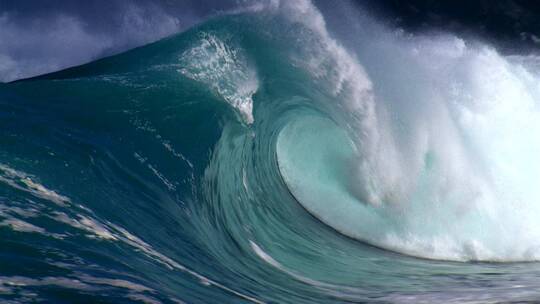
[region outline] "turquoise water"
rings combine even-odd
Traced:
[[[300,1],[217,17],[176,36],[89,64],[32,79],[0,85],[0,299],[5,302],[108,303],[481,303],[534,301],[540,298],[538,257],[540,253],[537,198],[539,136],[536,77],[530,57],[506,58],[488,46],[465,43],[457,37],[411,37],[372,25],[379,33],[341,42],[327,29],[322,15],[309,3]]]

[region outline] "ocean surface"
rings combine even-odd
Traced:
[[[522,303],[540,301],[540,161],[540,59],[532,55],[502,56],[493,45],[444,33],[412,34],[386,27],[366,15],[343,16],[346,28],[326,18],[310,1],[261,2],[213,17],[184,32],[142,47],[67,70],[0,85],[0,302],[5,303]]]

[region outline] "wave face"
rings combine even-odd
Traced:
[[[0,298],[7,301],[189,303],[312,303],[361,302],[402,303],[523,301],[538,298],[535,279],[540,273],[537,263],[490,263],[495,262],[533,262],[540,259],[540,161],[539,59],[533,56],[503,56],[490,46],[445,34],[415,36],[386,29],[361,13],[345,32],[327,25],[323,14],[308,1],[267,1],[210,20],[186,32],[119,55],[41,77],[0,86]]]

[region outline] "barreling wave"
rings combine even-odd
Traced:
[[[1,143],[0,166],[0,247],[7,248],[5,258],[31,266],[21,269],[7,267],[0,278],[0,295],[23,302],[31,292],[50,300],[94,295],[96,301],[115,297],[116,301],[168,302],[239,301],[263,302],[360,301],[425,302],[458,299],[462,302],[478,298],[478,288],[464,286],[491,266],[477,265],[464,271],[462,264],[434,264],[394,253],[429,259],[459,261],[535,261],[540,259],[540,187],[540,161],[539,73],[535,56],[503,56],[490,46],[448,35],[414,36],[386,29],[364,16],[345,46],[337,39],[345,34],[330,31],[321,12],[308,1],[265,1],[206,22],[186,32],[119,55],[41,77],[0,86]],[[512,284],[519,265],[508,264],[515,274],[503,272],[492,293],[494,299],[521,299],[532,295],[533,280]],[[442,283],[453,286],[449,294],[432,291],[434,277],[446,271],[467,274]]]

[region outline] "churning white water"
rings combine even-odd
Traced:
[[[310,119],[293,123],[281,133],[277,151],[282,173],[292,192],[305,207],[324,222],[345,234],[382,247],[426,258],[460,260],[492,260],[497,261],[536,260],[540,258],[540,97],[540,75],[537,68],[539,60],[533,56],[503,56],[492,47],[481,42],[467,41],[451,35],[412,36],[386,30],[379,26],[372,26],[379,32],[361,36],[355,50],[345,49],[324,28],[324,21],[313,7],[287,5],[300,11],[304,24],[313,34],[306,49],[304,68],[311,73],[317,83],[325,83],[335,98],[335,106],[343,113],[332,116],[354,145],[354,152],[342,152],[349,149],[346,144],[336,151],[336,127],[323,123],[326,132],[316,131],[321,121]],[[341,157],[343,153],[351,155],[347,158]]]

